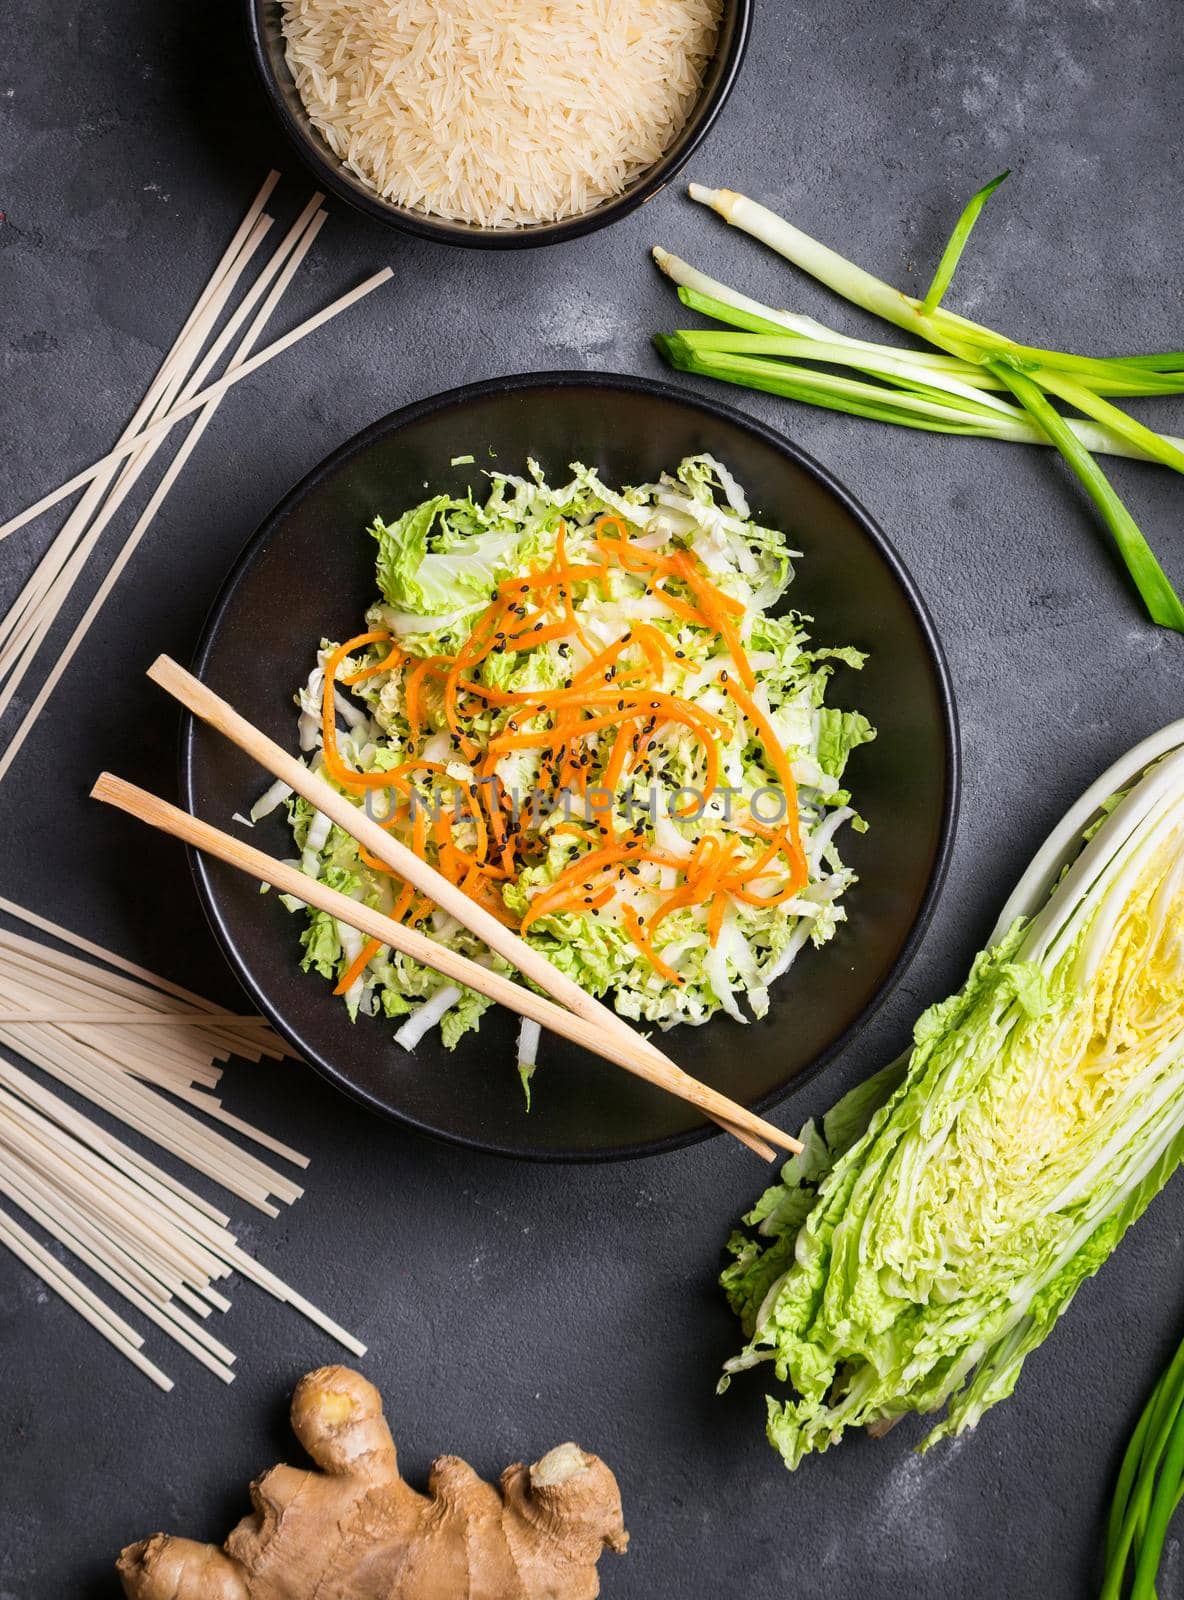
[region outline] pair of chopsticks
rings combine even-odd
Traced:
[[[320,910],[420,962],[689,1102],[766,1160],[776,1159],[773,1146],[800,1153],[801,1142],[687,1073],[517,935],[315,773],[283,749],[168,656],[160,656],[147,675],[197,717],[223,735],[322,812],[392,870],[441,907],[553,998],[546,998],[370,908],[112,774],[102,773],[92,791],[93,796]]]

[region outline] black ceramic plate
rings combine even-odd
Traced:
[[[294,748],[293,690],[307,676],[318,641],[354,634],[374,594],[373,543],[362,532],[376,512],[391,517],[432,491],[482,492],[482,466],[521,470],[529,454],[556,480],[574,459],[596,464],[612,483],[650,481],[688,454],[709,450],[725,462],[747,488],[757,518],[786,529],[803,556],[791,592],[793,605],[814,617],[816,641],[855,644],[871,654],[863,673],[837,672],[830,701],[863,709],[880,729],[877,741],[854,752],[848,779],[871,831],[843,836],[843,853],[862,879],[847,898],[849,921],[823,950],[807,949],[776,988],[768,1017],[746,1027],[723,1017],[661,1036],[679,1064],[747,1105],[765,1109],[832,1056],[883,997],[920,940],[943,874],[957,807],[957,733],[948,677],[930,621],[906,571],[869,516],[828,474],[795,446],[740,413],[655,383],[591,374],[538,374],[462,388],[394,413],[343,446],[290,493],[250,542],[215,603],[197,659],[199,675],[269,735]],[[516,1019],[494,1012],[450,1054],[431,1036],[410,1056],[392,1042],[392,1025],[372,1018],[352,1023],[326,983],[298,968],[300,922],[238,873],[203,858],[194,863],[199,892],[224,950],[256,1002],[308,1061],[358,1099],[425,1132],[492,1151],[544,1159],[614,1158],[671,1148],[716,1131],[688,1106],[559,1041],[545,1036],[531,1114],[525,1113],[515,1068]],[[190,810],[224,828],[263,790],[267,777],[223,738],[190,723],[183,738],[184,791]],[[258,828],[252,841],[278,856],[291,853],[285,823],[275,813]],[[472,453],[477,464],[452,467],[451,457]]]

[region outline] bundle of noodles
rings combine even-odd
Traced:
[[[308,1158],[229,1111],[213,1091],[231,1054],[253,1060],[290,1054],[260,1017],[235,1015],[30,910],[0,897],[0,914],[43,935],[33,939],[0,923],[0,1196],[31,1224],[27,1228],[0,1204],[0,1243],[160,1388],[172,1389],[172,1379],[145,1353],[145,1337],[94,1286],[111,1291],[226,1383],[233,1380],[235,1355],[205,1324],[212,1311],[228,1312],[231,1303],[216,1285],[236,1273],[297,1310],[357,1355],[366,1347],[260,1264],[236,1240],[229,1215],[147,1152],[153,1146],[272,1218],[304,1192],[292,1179],[221,1130],[225,1129],[302,1169]]]

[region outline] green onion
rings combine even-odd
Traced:
[[[888,379],[919,391],[935,389],[946,375],[975,388],[980,404],[1007,386],[982,366],[931,351],[915,351],[853,338],[834,331],[814,319],[764,306],[709,278],[676,256],[655,246],[653,256],[662,271],[678,285],[679,299],[689,308],[740,330],[795,336],[837,346],[830,364],[847,365],[866,371],[887,371],[888,362],[907,363],[908,377]],[[733,364],[725,372],[701,344],[702,330],[681,330],[675,335],[657,337],[657,346],[674,367],[724,381],[745,384],[812,404],[812,395],[802,393],[800,380],[791,389],[772,381],[768,367],[755,368],[764,381],[746,378],[744,368]],[[946,428],[931,416],[926,429],[1048,447],[1052,441],[1016,408],[1001,406],[1000,413],[1013,419],[1007,427],[976,428],[963,410],[951,407]],[[1156,459],[1114,431],[1085,419],[1065,418],[1067,424],[1088,450],[1144,461]],[[912,417],[884,415],[881,406],[872,420],[918,427]],[[838,404],[833,390],[828,408],[869,416],[862,406]],[[1165,436],[1166,443],[1184,451],[1184,441]],[[805,342],[794,347],[800,358]],[[861,353],[872,358],[863,363]]]
[[[716,319],[753,331],[783,330],[826,339],[870,351],[895,349],[838,333],[808,316],[768,307],[711,278],[660,246],[652,247],[652,255],[660,270],[678,285],[683,303]],[[1105,376],[1091,376],[1090,385],[1095,393],[1133,396],[1184,393],[1184,355],[1165,354],[1161,356],[1123,357],[1104,362]],[[969,360],[932,351],[899,351],[917,364],[968,378],[988,388],[1000,387],[976,366],[982,351],[972,347]],[[1053,353],[1004,341],[1010,352],[1035,361],[1051,357]],[[1142,363],[1178,363],[1182,370],[1154,370]],[[713,301],[711,308],[700,302]]]
[[[924,313],[920,301],[897,290],[809,236],[764,207],[732,191],[707,189],[692,183],[689,190],[691,198],[712,208],[728,222],[766,243],[784,257],[856,305],[965,359],[975,360],[974,348],[965,339],[965,331],[990,332],[938,308],[932,313]]]
[[[1153,622],[1184,633],[1184,607],[1138,526],[1095,461],[1093,451],[1155,462],[1184,473],[1184,441],[1160,434],[1134,418],[1106,397],[1184,393],[1184,355],[1174,352],[1100,359],[1022,345],[941,305],[977,218],[1006,172],[978,191],[961,213],[924,300],[903,294],[745,196],[692,184],[689,193],[848,300],[937,348],[917,351],[851,338],[797,313],[769,308],[712,279],[655,246],[656,264],[678,284],[682,303],[724,325],[724,330],[684,330],[657,338],[658,348],[675,368],[886,423],[971,437],[1049,445],[1058,449],[1098,508]],[[1065,416],[1052,405],[1050,394],[1081,414]],[[853,369],[863,377],[845,377],[826,368]]]
[[[982,187],[968,202],[953,231],[940,260],[930,287],[922,302],[922,310],[929,314],[937,307],[950,283],[975,222],[987,200],[1010,174],[1009,168]]]
[[[1007,383],[1035,421],[1061,453],[1090,496],[1107,525],[1152,620],[1161,626],[1184,633],[1184,607],[1137,525],[1094,460],[1033,380],[1001,357],[987,358],[988,366]]]
[[[677,336],[696,351],[775,356],[852,367],[875,375],[894,385],[923,393],[940,402],[945,396],[954,395],[964,408],[983,414],[998,414],[1017,421],[1021,414],[1016,408],[977,385],[913,364],[907,351],[893,351],[885,347],[875,352],[854,349],[836,341],[810,339],[803,335],[780,333],[681,330]]]
[[[1171,1517],[1184,1492],[1184,1343],[1156,1385],[1140,1417],[1123,1458],[1108,1519],[1104,1577],[1099,1600],[1120,1600],[1132,1562],[1134,1571],[1130,1600],[1154,1600],[1154,1585]]]
[[[747,197],[725,190],[710,190],[692,183],[689,190],[691,198],[715,210],[724,220],[757,238],[840,295],[876,315],[972,363],[983,350],[1004,351],[1022,359],[1054,366],[1086,377],[1130,379],[1132,367],[1149,379],[1154,372],[1167,377],[1173,387],[1153,392],[1178,392],[1184,359],[1178,354],[1113,359],[1085,357],[1018,344],[989,328],[939,307],[928,313],[920,300],[898,291]]]
[[[1168,440],[1100,396],[1089,387],[1064,373],[1042,366],[1034,369],[1034,375],[1041,386],[1095,419],[1109,426],[1145,451],[1149,457],[1178,471],[1184,471],[1184,453]]]
[[[813,370],[790,363],[738,355],[698,353],[681,334],[655,336],[655,344],[674,368],[750,387],[819,406],[875,420],[932,431],[988,437],[1007,437],[1001,430],[1014,425],[1001,418],[998,428],[979,415],[959,411],[947,402],[917,394],[898,393],[876,385]]]

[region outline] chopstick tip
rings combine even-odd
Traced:
[[[146,670],[146,676],[151,680],[159,684],[163,682],[170,670],[175,668],[177,664],[168,654],[161,652]]]

